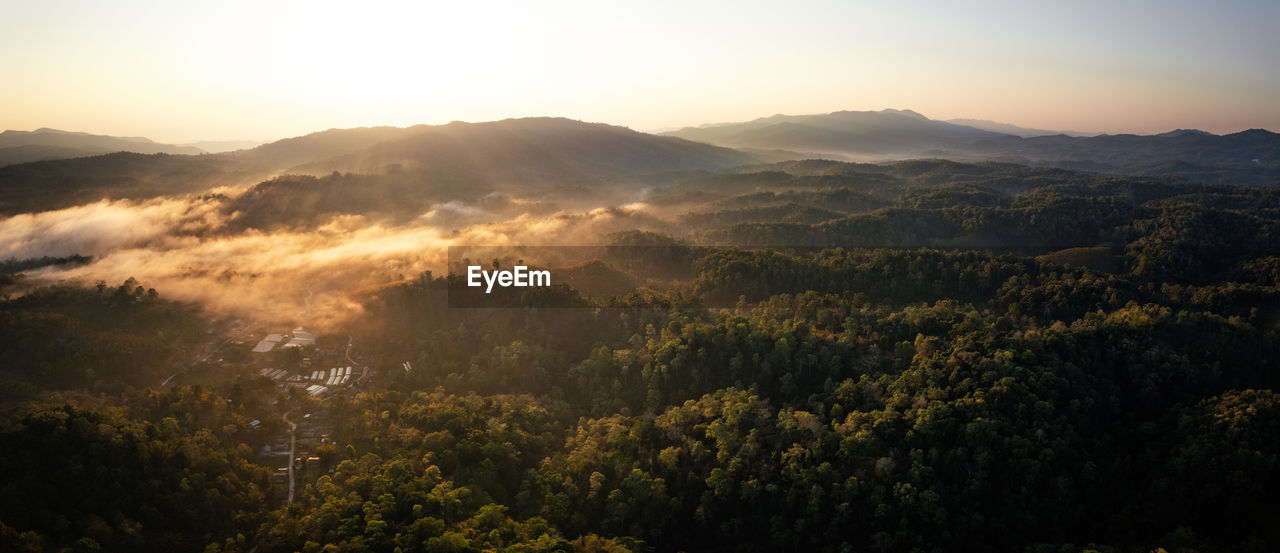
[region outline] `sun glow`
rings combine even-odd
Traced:
[[[1160,132],[1183,126],[1228,133],[1252,126],[1280,127],[1280,76],[1271,68],[1280,48],[1267,18],[1204,6],[1143,2],[1107,6],[1108,17],[1099,19],[1097,6],[1054,7],[1001,1],[978,9],[939,2],[915,2],[902,10],[855,2],[812,1],[797,6],[756,2],[656,2],[625,4],[576,1],[554,2],[251,2],[235,0],[196,9],[185,3],[64,1],[8,5],[0,22],[0,118],[8,128],[56,127],[103,134],[140,135],[167,142],[238,138],[274,139],[334,127],[478,121],[545,115],[621,124],[644,130],[773,115],[907,107],[938,119],[965,117],[1001,120],[1032,127],[1094,131]]]

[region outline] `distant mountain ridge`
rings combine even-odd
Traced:
[[[180,144],[177,146],[191,147],[199,149],[209,153],[220,153],[253,148],[265,143],[261,141],[251,140],[202,140],[196,142]]]
[[[741,123],[729,123],[686,128],[663,135],[737,148],[769,149],[838,154],[855,157],[897,156],[904,154],[917,157],[933,150],[1006,135],[968,126],[932,120],[914,111],[887,109],[880,111],[840,111],[827,114],[803,115],[776,115]]]
[[[483,194],[495,190],[519,188],[529,192],[576,187],[584,190],[656,174],[722,170],[763,161],[759,157],[736,150],[677,138],[645,134],[623,127],[558,118],[526,118],[480,123],[332,129],[229,153],[194,156],[141,155],[120,153],[83,158],[45,161],[0,167],[0,211],[9,213],[61,207],[102,198],[143,198],[200,191],[213,186],[254,183],[282,174],[328,175],[332,172],[387,176],[405,186],[464,188]]]
[[[1043,136],[1023,137],[932,119],[911,110],[884,110],[876,112],[845,111],[818,115],[777,115],[744,122],[690,127],[662,135],[646,134],[624,127],[559,118],[539,117],[476,123],[332,129],[225,153],[192,155],[200,150],[156,143],[142,138],[107,137],[48,129],[0,132],[0,151],[22,158],[63,158],[0,166],[0,213],[8,214],[69,206],[105,198],[139,199],[204,191],[216,186],[249,186],[287,173],[324,177],[334,173],[379,176],[378,186],[398,194],[417,194],[417,187],[452,190],[448,197],[519,190],[523,194],[552,194],[569,190],[588,195],[605,187],[639,189],[692,172],[716,172],[759,163],[811,158],[874,161],[929,158],[967,162],[992,161],[1110,173],[1184,178],[1208,183],[1280,185],[1280,136],[1262,128],[1220,136],[1202,131],[1182,129],[1156,135]],[[358,183],[332,179],[321,182],[326,186],[369,185],[370,179]],[[111,153],[85,154],[89,147],[107,148]],[[311,187],[311,181],[299,181],[289,186]]]
[[[1023,127],[1011,124],[981,119],[959,118],[946,120],[948,122],[953,124],[970,126],[984,130],[1017,136],[1025,138],[1039,136],[1065,135],[1070,136],[1091,136],[1090,134],[1073,131],[1058,131]]]
[[[1260,128],[1221,136],[1195,129],[1182,129],[1154,135],[1119,134],[1115,135],[1075,136],[978,120],[936,121],[910,110],[884,110],[791,116],[777,115],[739,123],[722,123],[686,128],[664,134],[736,148],[800,152],[817,157],[841,160],[884,161],[918,158],[937,158],[964,161],[995,160],[1029,165],[1078,169],[1112,173],[1176,175],[1212,183],[1280,185],[1280,135]],[[963,121],[986,127],[957,124]]]
[[[536,117],[477,123],[454,122],[444,125],[421,125],[405,128],[386,127],[366,129],[332,130],[265,145],[245,153],[250,157],[285,158],[293,160],[311,159],[288,168],[293,171],[316,173],[335,171],[373,173],[395,165],[400,169],[469,167],[473,171],[489,172],[494,161],[516,162],[526,176],[539,172],[549,175],[557,173],[621,176],[700,170],[721,170],[760,161],[757,157],[731,149],[673,137],[657,136],[603,123],[589,123],[562,118]]]
[[[6,130],[0,133],[0,166],[37,161],[87,156],[118,152],[132,152],[144,154],[164,153],[171,154],[200,154],[206,151],[195,147],[159,143],[143,137],[120,137],[59,130],[47,128],[41,128],[33,131]]]
[[[1029,165],[1087,170],[1100,172],[1160,176],[1180,176],[1209,183],[1269,185],[1280,185],[1280,135],[1264,129],[1252,129],[1231,134],[1219,135],[1197,130],[1180,130],[1154,135],[1100,135],[1091,137],[1047,136],[1024,138],[1009,136],[976,142],[956,149],[951,157],[962,160],[989,159]]]

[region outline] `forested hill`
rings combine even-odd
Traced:
[[[205,152],[195,147],[158,143],[143,137],[118,137],[42,128],[34,131],[6,130],[0,133],[0,166],[44,160],[80,157],[115,152],[187,154],[200,154]]]
[[[526,118],[492,122],[328,130],[231,153],[194,156],[119,154],[12,165],[0,168],[0,212],[9,214],[65,207],[104,199],[142,199],[204,191],[215,186],[250,185],[282,174],[320,176],[336,172],[375,176],[387,175],[425,189],[471,186],[523,189],[586,188],[650,174],[724,170],[761,161],[752,155],[727,148],[638,132],[622,127],[557,118]]]
[[[1280,190],[1008,165],[919,160],[882,166],[802,160],[695,177],[651,193],[648,203],[669,219],[665,234],[626,231],[603,240],[622,253],[569,268],[576,284],[521,292],[551,308],[449,309],[447,277],[427,272],[358,291],[360,318],[321,337],[309,355],[364,359],[372,377],[321,400],[297,385],[263,376],[264,367],[304,375],[315,369],[299,350],[252,354],[253,341],[220,336],[204,314],[136,281],[93,289],[61,284],[0,302],[2,375],[30,400],[0,413],[0,551],[302,551],[576,551],[580,552],[779,551],[1270,552],[1280,542],[1280,256]],[[299,472],[292,504],[285,484],[268,480],[288,442],[286,418],[329,421],[308,446],[317,460]],[[314,183],[283,181],[280,188],[354,184],[341,174]],[[20,275],[0,280],[5,292],[24,283]]]
[[[1224,135],[1185,129],[1152,135],[1119,134],[1115,135],[1077,136],[977,123],[975,128],[962,121],[936,121],[910,110],[888,110],[876,111],[849,111],[797,116],[777,115],[746,122],[706,125],[677,130],[666,134],[729,147],[800,152],[837,159],[884,160],[936,157],[962,161],[1001,161],[1048,167],[1059,167],[1120,174],[1184,177],[1217,184],[1277,185],[1280,181],[1280,135],[1264,129],[1251,129]]]
[[[471,172],[488,171],[511,175],[629,175],[696,170],[721,170],[754,162],[755,157],[730,149],[669,137],[661,137],[601,123],[589,123],[562,118],[538,117],[479,123],[456,122],[445,125],[422,125],[401,129],[396,128],[332,130],[264,145],[238,155],[292,171],[378,173],[393,163],[409,169],[421,166],[443,171],[464,168]]]

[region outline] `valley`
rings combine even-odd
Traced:
[[[871,163],[825,159],[763,160],[748,152],[565,120],[536,119],[420,128],[332,130],[218,156],[116,154],[0,167],[2,255],[8,256],[0,306],[1,474],[44,476],[0,479],[5,498],[32,498],[24,509],[0,508],[0,544],[44,551],[86,541],[129,550],[319,551],[321,542],[350,550],[548,550],[613,551],[910,549],[939,550],[960,539],[988,549],[1130,551],[1168,543],[1206,550],[1245,550],[1273,542],[1280,343],[1280,188],[1171,175],[1121,174],[993,161],[917,159]],[[495,304],[459,304],[467,266],[550,270],[551,287],[492,287]]]

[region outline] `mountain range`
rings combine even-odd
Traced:
[[[1023,137],[1059,135],[1076,136],[1091,136],[1090,134],[1073,131],[1058,131],[1023,127],[1011,124],[979,119],[959,118],[946,120],[949,123],[969,126],[984,130]]]
[[[1259,128],[1226,135],[1184,129],[1154,135],[1123,135],[1072,136],[984,121],[964,120],[936,121],[910,110],[886,110],[878,111],[847,111],[809,115],[776,115],[745,122],[702,125],[663,134],[750,151],[792,151],[796,156],[865,161],[885,161],[918,158],[939,158],[966,161],[1002,161],[1029,165],[1077,169],[1111,173],[1174,176],[1217,183],[1273,185],[1280,181],[1280,135]]]
[[[419,125],[405,128],[383,127],[331,130],[283,140],[230,155],[250,162],[280,170],[315,174],[335,171],[365,173],[380,172],[391,166],[399,170],[441,170],[464,169],[498,178],[542,178],[584,174],[622,176],[693,170],[720,170],[757,161],[757,157],[738,151],[674,137],[662,137],[639,132],[623,127],[558,118],[538,117],[479,123],[454,122],[444,125]]]
[[[746,122],[705,125],[655,135],[611,125],[545,117],[478,123],[332,129],[230,152],[210,154],[192,147],[162,144],[143,138],[123,138],[44,129],[0,132],[0,159],[88,156],[15,163],[0,167],[0,214],[69,206],[104,198],[142,198],[203,191],[215,186],[252,184],[286,174],[322,176],[334,173],[395,176],[390,180],[485,193],[515,189],[525,195],[572,189],[584,191],[622,184],[637,189],[692,172],[717,172],[741,166],[791,159],[822,158],[840,160],[885,161],[916,158],[1011,162],[1025,165],[1149,176],[1169,176],[1211,183],[1270,185],[1280,184],[1280,135],[1259,129],[1224,135],[1184,129],[1156,135],[1036,135],[1039,131],[980,121],[987,128],[930,119],[911,110],[881,110],[793,116],[777,115]]]
[[[327,130],[235,152],[197,156],[125,153],[27,163],[0,167],[0,212],[9,213],[64,207],[102,198],[144,199],[161,195],[201,192],[215,186],[248,184],[284,174],[323,176],[336,172],[370,175],[393,175],[392,180],[427,186],[469,190],[478,195],[505,189],[518,189],[523,195],[567,187],[589,189],[630,179],[651,178],[656,174],[723,170],[762,161],[759,157],[740,151],[677,138],[645,134],[622,127],[557,118],[526,118],[491,122]]]
[[[33,131],[6,130],[0,133],[0,166],[44,160],[70,158],[125,151],[146,154],[158,153],[177,154],[201,154],[207,151],[196,147],[159,143],[143,137],[118,137],[44,128]]]
[[[886,109],[881,111],[844,111],[815,115],[776,115],[739,123],[725,123],[686,128],[664,134],[724,146],[754,150],[789,150],[811,155],[869,159],[888,157],[920,157],[938,149],[1007,135],[964,125],[932,120],[914,111]]]

